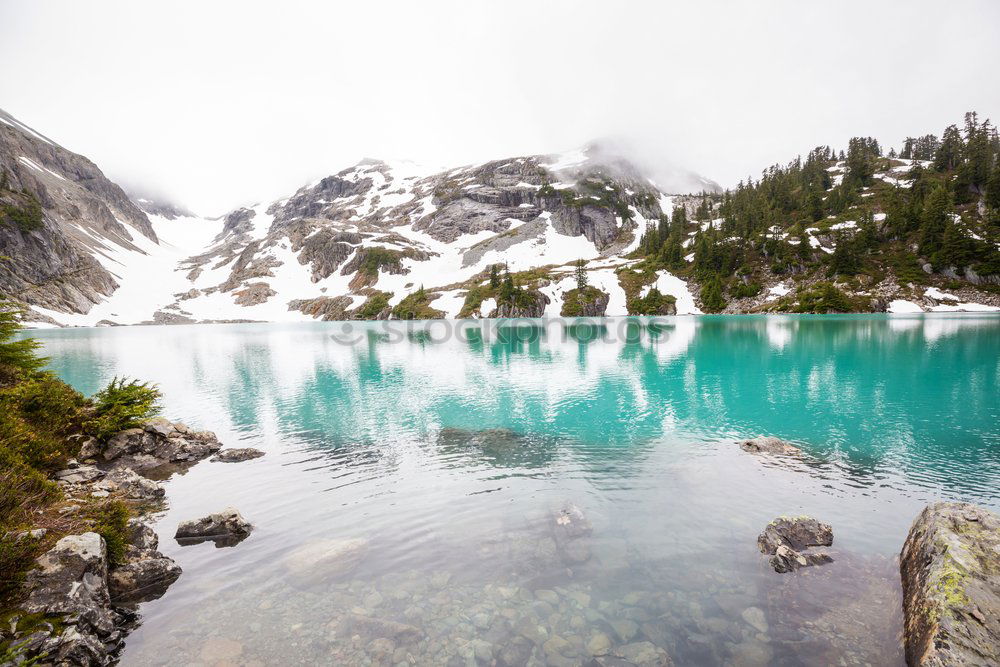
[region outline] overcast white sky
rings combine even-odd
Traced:
[[[987,116],[1000,116],[1000,2],[965,0],[942,2],[705,2],[512,1],[240,2],[0,0],[0,107],[69,148],[90,157],[116,181],[147,186],[203,214],[217,214],[241,204],[289,192],[311,178],[341,170],[367,155],[448,164],[572,148],[600,136],[625,136],[659,160],[695,170],[727,186],[819,144],[845,145],[848,137],[862,133],[896,145],[907,134],[937,132],[972,108]]]

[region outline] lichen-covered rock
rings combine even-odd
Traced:
[[[913,523],[900,555],[900,569],[904,598],[904,640],[907,663],[911,665],[1000,665],[1000,517],[971,503],[939,502],[926,507]]]
[[[833,535],[831,526],[807,516],[779,517],[769,523],[757,539],[758,547],[763,554],[771,555],[770,564],[779,573],[789,572],[805,566],[822,564],[832,562],[832,558],[828,554],[821,552],[802,552],[810,547],[832,545]]]
[[[107,584],[107,554],[105,542],[98,533],[88,532],[78,535],[71,535],[61,538],[54,547],[40,557],[37,562],[38,567],[29,573],[26,587],[30,591],[23,607],[28,613],[62,614],[77,619],[75,624],[80,632],[106,636],[114,630],[114,622],[109,607],[109,596]]]
[[[221,450],[214,456],[210,460],[214,462],[241,462],[265,456],[263,451],[253,448],[230,448]]]
[[[191,544],[209,540],[215,541],[217,546],[232,546],[243,540],[251,533],[252,527],[235,508],[230,507],[199,519],[183,521],[179,525],[174,536],[181,544]]]
[[[796,455],[801,454],[801,450],[797,447],[779,438],[770,436],[761,436],[754,438],[740,441],[739,445],[742,450],[755,454],[786,455]]]

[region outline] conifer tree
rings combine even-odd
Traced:
[[[920,252],[928,257],[939,250],[943,241],[948,214],[951,207],[949,193],[943,185],[938,185],[926,199],[921,220],[921,229],[919,247]]]
[[[586,263],[583,259],[580,259],[575,262],[575,277],[577,288],[581,292],[588,286],[588,280],[586,271],[584,267]]]
[[[1000,211],[1000,155],[998,157],[986,185],[985,202],[986,206],[995,211]]]
[[[499,268],[497,264],[493,264],[490,268],[490,274],[489,283],[491,288],[495,289],[500,286],[500,281]]]
[[[713,277],[706,282],[702,288],[701,293],[702,306],[705,311],[711,313],[716,313],[721,311],[725,308],[726,304],[722,294],[722,287],[718,277]]]
[[[954,222],[949,222],[945,228],[941,248],[932,260],[935,265],[942,268],[953,267],[960,269],[968,264],[970,251],[969,242],[959,225]]]

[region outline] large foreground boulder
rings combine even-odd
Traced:
[[[93,531],[77,535],[71,535],[61,538],[54,547],[40,557],[37,562],[38,567],[29,573],[27,583],[29,594],[23,607],[28,613],[63,614],[84,634],[109,635],[114,629],[114,621],[109,609],[109,594],[107,584],[108,563],[106,546],[102,537]]]
[[[217,546],[233,546],[249,536],[252,527],[235,508],[229,507],[199,519],[182,521],[176,530],[175,537],[180,544],[192,544],[210,540],[215,541]]]
[[[1000,517],[971,503],[941,502],[927,506],[914,521],[900,555],[900,569],[903,591],[905,653],[908,665],[1000,665]]]
[[[772,520],[758,537],[757,541],[759,550],[766,555],[771,555],[770,564],[779,573],[789,572],[804,567],[832,562],[832,558],[824,552],[807,552],[810,547],[832,545],[833,535],[831,526],[808,516],[789,517],[783,516]]]

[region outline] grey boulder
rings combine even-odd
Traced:
[[[254,448],[230,448],[221,450],[210,460],[214,462],[224,462],[228,463],[235,462],[241,462],[262,457],[266,454],[262,451]]]
[[[179,525],[175,534],[175,539],[182,544],[192,544],[210,540],[215,541],[217,546],[233,546],[249,536],[252,527],[235,508],[230,507],[199,519],[183,521]]]
[[[1000,516],[969,503],[939,502],[926,507],[912,524],[900,556],[900,569],[903,591],[905,655],[908,665],[1000,665]]]

